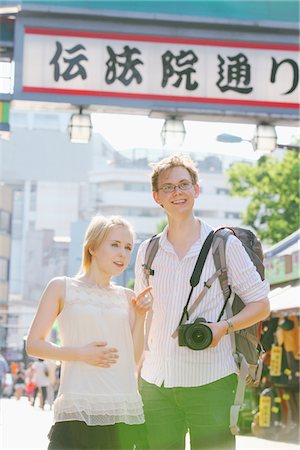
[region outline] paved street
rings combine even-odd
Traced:
[[[24,396],[20,401],[13,399],[2,399],[0,402],[0,449],[5,450],[20,450],[24,449],[37,450],[46,450],[48,442],[47,435],[52,423],[53,414],[49,409],[41,410],[38,406],[32,407]],[[299,446],[295,444],[291,444],[260,439],[252,437],[241,436],[237,438],[237,450],[299,450]]]
[[[51,426],[53,416],[52,411],[46,410],[42,410],[37,406],[34,407],[30,406],[28,399],[24,397],[18,401],[14,398],[8,399],[2,399],[0,403],[0,449],[6,450],[7,449],[16,449],[46,450],[48,443],[47,434]]]

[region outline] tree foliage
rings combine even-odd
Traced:
[[[135,280],[131,278],[130,278],[127,283],[127,286],[126,287],[130,289],[134,290],[134,288]]]
[[[275,243],[281,240],[299,228],[299,208],[300,204],[299,195],[299,153],[292,151],[286,151],[281,161],[272,156],[264,156],[259,159],[256,165],[251,165],[247,163],[236,163],[228,170],[229,182],[231,186],[231,195],[247,197],[251,199],[248,207],[243,216],[243,223],[250,226],[254,229],[261,240],[271,243]]]
[[[166,218],[164,218],[157,224],[156,229],[157,233],[158,233],[162,232],[168,223]]]

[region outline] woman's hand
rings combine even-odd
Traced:
[[[84,346],[79,349],[79,360],[88,364],[97,366],[105,368],[109,368],[113,364],[117,362],[119,356],[118,354],[118,350],[114,348],[107,348],[107,342],[93,342]]]
[[[148,311],[152,309],[152,307],[153,299],[151,294],[150,291],[153,287],[149,286],[146,288],[139,294],[135,297],[131,299],[131,302],[137,314],[144,316]]]

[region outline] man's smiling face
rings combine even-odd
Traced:
[[[153,197],[156,202],[162,206],[163,206],[167,213],[171,215],[183,214],[191,211],[194,205],[195,198],[199,196],[200,189],[198,184],[193,184],[190,174],[187,169],[181,166],[177,166],[166,170],[160,173],[158,180],[158,190],[153,193]]]

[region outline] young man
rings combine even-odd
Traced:
[[[214,283],[190,317],[188,323],[193,323],[197,317],[204,317],[209,324],[213,337],[211,345],[205,350],[193,350],[187,347],[178,345],[178,338],[171,337],[178,325],[191,288],[189,281],[201,248],[207,236],[213,228],[195,216],[193,210],[195,200],[200,194],[197,169],[193,161],[188,157],[183,155],[173,155],[154,165],[151,180],[154,201],[160,205],[166,212],[168,223],[160,239],[159,248],[152,265],[154,276],[150,276],[149,283],[152,287],[153,305],[153,315],[141,372],[141,393],[143,398],[150,450],[184,449],[186,432],[190,433],[191,449],[222,449],[231,450],[235,448],[235,440],[229,429],[229,411],[233,402],[236,383],[236,368],[231,349],[231,340],[228,331],[243,329],[267,317],[269,313],[269,303],[267,298],[269,286],[267,281],[262,281],[253,264],[238,239],[233,236],[229,238],[226,247],[226,254],[229,282],[233,290],[242,298],[246,305],[242,311],[231,319],[231,323],[217,320],[224,304],[224,299],[218,280]],[[143,266],[148,240],[140,245],[136,263],[136,290],[140,292],[146,285]],[[189,307],[198,296],[204,284],[215,271],[211,250],[206,260],[199,283],[194,290]]]

